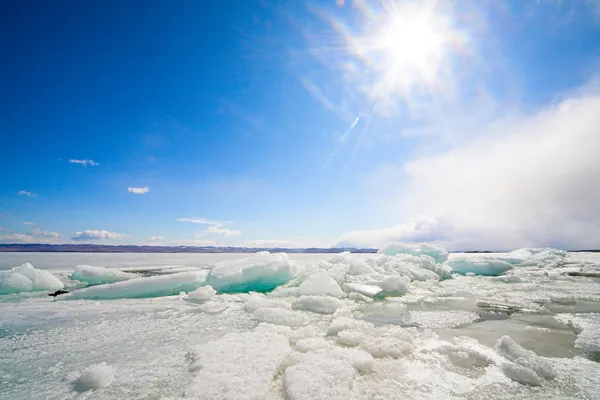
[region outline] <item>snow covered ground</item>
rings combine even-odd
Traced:
[[[436,246],[395,244],[381,250],[379,254],[259,254],[255,255],[199,254],[0,254],[0,399],[356,399],[600,399],[600,286],[600,255],[585,253],[569,254],[553,249],[526,249],[500,254],[449,254]],[[62,288],[70,293],[53,298],[46,293]]]

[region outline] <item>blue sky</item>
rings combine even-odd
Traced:
[[[600,193],[585,183],[600,178],[600,162],[587,152],[598,142],[596,73],[600,51],[600,3],[596,1],[474,1],[299,2],[249,1],[193,2],[10,2],[0,15],[2,61],[0,79],[0,167],[3,171],[0,189],[0,242],[23,242],[197,245],[379,246],[391,241],[438,241],[453,249],[534,246],[585,247],[600,243]]]

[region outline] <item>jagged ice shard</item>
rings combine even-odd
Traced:
[[[56,291],[64,288],[64,284],[56,277],[52,273],[34,268],[29,262],[6,271],[0,271],[0,295],[24,292],[49,291]]]
[[[251,257],[238,260],[221,262],[214,265],[210,271],[207,281],[213,288],[222,293],[247,292],[251,291],[262,292],[268,292],[286,283],[293,278],[296,271],[296,266],[285,253],[271,254],[268,252],[260,252]]]

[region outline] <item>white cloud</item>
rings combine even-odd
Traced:
[[[225,237],[238,236],[243,233],[241,230],[235,229],[224,228],[220,226],[216,225],[210,225],[203,231],[199,232],[199,235],[203,236],[212,235],[220,236]]]
[[[17,233],[13,233],[15,234],[10,234],[0,235],[0,243],[6,243],[10,244],[15,243],[28,243],[32,241],[33,237],[28,235]]]
[[[387,239],[422,240],[418,233],[422,231],[424,236],[446,237],[446,245],[452,249],[507,249],[525,246],[553,246],[567,248],[597,248],[600,241],[600,160],[600,136],[597,129],[600,124],[600,90],[598,85],[591,85],[561,102],[535,114],[500,120],[481,130],[468,142],[461,143],[436,155],[417,158],[400,166],[383,168],[378,179],[381,184],[378,193],[391,200],[384,208],[391,216],[403,215],[405,220],[416,215],[436,215],[435,223],[425,224],[425,229],[416,229],[416,222],[384,229],[347,233],[341,237],[348,243],[378,243]],[[390,186],[390,182],[406,182],[402,185]]]
[[[112,232],[104,230],[86,230],[81,232],[77,232],[71,235],[71,239],[76,241],[80,241],[107,240],[120,240],[126,237],[120,233]]]
[[[352,231],[344,233],[337,242],[335,246],[346,247],[379,248],[386,244],[393,242],[430,242],[437,241],[442,238],[437,219],[432,216],[423,216],[414,218],[405,224],[398,224],[388,228],[361,230]]]
[[[26,196],[31,197],[37,197],[37,195],[36,193],[23,190],[22,190],[18,192],[18,195]]]
[[[200,224],[215,225],[223,225],[221,224],[222,223],[209,221],[204,218],[178,218],[177,220],[181,222],[187,222]]]
[[[164,237],[162,236],[150,236],[148,239],[148,241],[153,242],[160,242],[164,240]]]
[[[61,236],[61,234],[56,232],[46,231],[39,228],[34,228],[30,233],[30,235],[35,236],[39,236],[53,238],[57,238]]]
[[[27,221],[22,223],[25,225],[34,225],[34,222],[31,222]]]
[[[100,164],[99,163],[93,160],[87,159],[70,159],[69,162],[70,163],[83,165],[84,167],[91,166],[97,166]]]
[[[206,229],[197,233],[197,237],[208,236],[212,236],[229,237],[242,235],[243,231],[236,229],[232,229],[223,227],[231,222],[222,222],[210,221],[204,218],[178,218],[177,220],[181,222],[187,222],[199,224],[204,225],[208,225]]]
[[[139,195],[148,193],[150,190],[150,188],[148,187],[141,187],[137,188],[133,187],[128,187],[128,192],[135,194],[139,194]]]

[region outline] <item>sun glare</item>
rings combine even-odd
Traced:
[[[407,18],[400,15],[395,15],[390,18],[389,24],[381,29],[374,38],[374,45],[379,47],[383,54],[389,61],[392,65],[403,66],[409,68],[426,68],[429,63],[436,62],[443,50],[444,42],[443,38],[436,32],[432,23],[424,16],[420,16],[411,18]]]
[[[366,7],[362,10],[366,20],[364,28],[359,35],[354,35],[350,40],[352,51],[364,61],[375,78],[372,85],[371,96],[378,99],[400,96],[406,100],[420,90],[432,95],[452,79],[449,75],[451,56],[456,49],[456,44],[461,42],[460,33],[453,27],[451,10],[438,8],[436,2],[394,1],[396,2],[386,2],[381,10]]]

